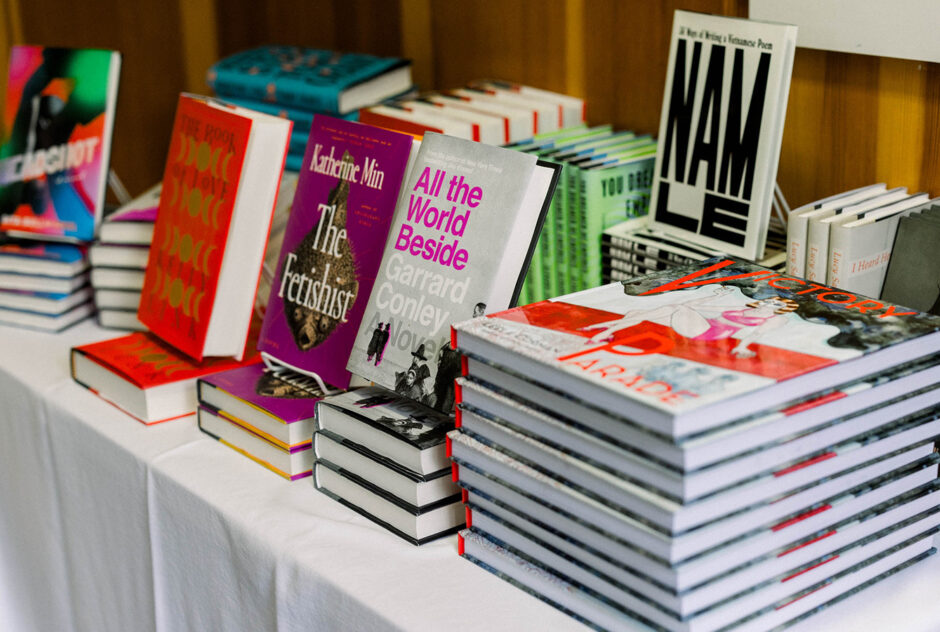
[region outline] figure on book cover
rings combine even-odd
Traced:
[[[433,392],[433,406],[440,411],[448,413],[452,412],[455,404],[455,380],[460,372],[460,354],[452,348],[449,341],[445,341],[439,348],[437,358],[437,370],[435,376]],[[486,307],[485,302],[479,302],[474,305],[472,312],[472,318],[477,318],[485,315]]]
[[[588,339],[588,343],[595,343],[605,340],[611,340],[616,333],[645,321],[653,322],[669,327],[682,336],[695,340],[709,341],[730,338],[742,331],[742,336],[737,336],[739,343],[730,352],[741,358],[753,357],[755,353],[749,348],[749,344],[768,332],[786,325],[787,319],[785,315],[796,310],[799,304],[791,299],[780,297],[770,297],[749,302],[743,306],[736,304],[714,304],[714,299],[733,293],[734,288],[722,286],[714,289],[713,295],[701,297],[644,310],[632,310],[619,319],[591,325],[590,329],[602,327]]]
[[[405,371],[395,372],[395,392],[415,400],[423,404],[430,405],[430,396],[425,387],[425,382],[430,376],[430,371],[425,354],[425,346],[422,342],[411,354],[413,358],[411,366]]]
[[[295,375],[290,381],[284,380],[284,372],[266,369],[256,382],[255,391],[259,396],[290,399],[307,399],[323,396],[313,379],[305,376]],[[305,381],[309,381],[309,384],[300,384]]]

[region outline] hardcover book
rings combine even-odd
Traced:
[[[104,243],[149,246],[152,240],[154,223],[158,212],[162,183],[158,183],[130,202],[122,206],[106,217],[103,222],[99,233],[100,241]]]
[[[518,295],[557,180],[558,166],[540,162],[532,155],[430,133],[425,135],[414,166],[405,181],[385,248],[379,273],[347,365],[349,371],[448,414],[454,406],[453,381],[459,369],[459,358],[449,347],[448,324],[512,305]]]
[[[454,327],[455,347],[582,399],[600,408],[675,438],[703,430],[940,350],[940,319],[911,309],[811,283],[745,262],[714,259],[617,284],[613,284],[460,323]]]
[[[164,343],[150,333],[136,332],[125,336],[71,348],[71,370],[73,379],[100,397],[147,425],[193,414],[197,409],[196,378],[243,365],[232,358],[209,359],[197,364],[190,358]],[[260,362],[260,356],[253,354],[244,359],[244,364]]]
[[[241,356],[244,349],[291,128],[287,120],[184,94],[180,96],[164,176],[159,206],[138,315],[141,321],[156,335],[199,362],[205,356]]]
[[[278,362],[299,371],[318,374],[325,382],[346,389],[351,379],[346,364],[378,272],[380,260],[413,142],[412,137],[320,115],[316,116],[274,275],[258,347]]]
[[[290,107],[336,114],[344,114],[403,92],[412,86],[410,61],[404,59],[288,46],[267,46],[240,52],[219,61],[208,70],[208,84],[220,95],[267,101]]]
[[[279,368],[269,368],[260,363],[221,372],[200,379],[197,387],[200,402],[235,418],[264,438],[286,449],[311,444],[313,431],[315,407],[323,395],[311,381]]]
[[[92,241],[103,212],[121,58],[119,53],[106,50],[51,48],[35,46],[13,46],[11,53],[3,125],[5,131],[0,149],[0,230],[25,237]]]
[[[89,265],[86,247],[68,244],[4,241],[0,238],[0,272],[58,277],[72,277],[85,271]]]
[[[653,227],[694,240],[727,253],[755,260],[762,256],[771,209],[796,39],[796,26],[675,11],[659,132],[660,149],[656,161],[650,204]]]

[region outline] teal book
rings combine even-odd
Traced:
[[[258,100],[292,108],[344,115],[405,91],[412,86],[410,61],[404,59],[288,46],[266,46],[240,52],[219,61],[208,70],[207,83],[220,96]]]
[[[315,112],[310,110],[306,110],[288,107],[275,103],[258,100],[225,96],[224,100],[238,106],[291,120],[294,124],[294,133],[303,132],[309,134]],[[339,118],[352,121],[358,121],[359,115],[358,110],[345,115],[333,115]]]

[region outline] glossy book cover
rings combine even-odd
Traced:
[[[890,347],[911,343],[904,354],[913,358],[930,352],[940,335],[940,317],[787,276],[756,265],[729,259],[713,259],[528,305],[457,324],[454,328],[457,345],[462,348],[461,337],[466,334],[529,361],[529,366],[546,365],[568,376],[673,415],[691,411],[781,382],[855,360]],[[874,373],[887,367],[872,363],[866,372]],[[893,363],[906,358],[894,355]]]
[[[259,348],[281,363],[320,376],[325,382],[341,388],[349,387],[350,377],[346,365],[376,277],[412,144],[411,137],[352,122],[319,115],[315,116],[264,319]]]
[[[263,363],[259,363],[214,374],[201,380],[286,423],[313,418],[316,404],[322,396],[306,386],[300,387],[290,379],[280,379],[279,371],[268,368]]]
[[[3,125],[4,133],[0,150],[0,230],[41,237],[91,241],[103,211],[120,60],[120,54],[107,50],[48,48],[33,46],[14,46],[11,52]]]
[[[251,126],[252,120],[182,94],[179,99],[165,171],[159,205],[138,314],[139,318],[155,335],[200,361],[217,291],[217,286]]]

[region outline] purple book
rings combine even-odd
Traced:
[[[284,365],[317,375],[332,386],[347,388],[351,379],[346,365],[374,283],[413,142],[412,137],[360,124],[318,115],[314,119],[257,347]]]
[[[289,451],[311,443],[316,402],[322,397],[322,393],[315,385],[313,380],[281,368],[271,369],[260,363],[221,372],[200,379],[198,385],[199,403],[219,411],[231,421],[247,428],[281,448]]]

